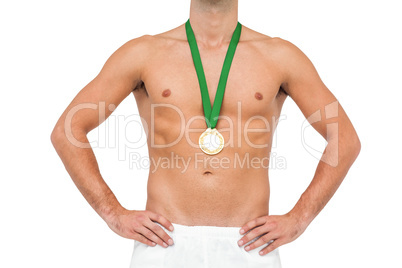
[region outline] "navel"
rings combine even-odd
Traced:
[[[162,92],[162,96],[164,97],[168,97],[172,94],[171,93],[170,89],[166,89]]]
[[[261,93],[257,92],[255,94],[255,98],[258,100],[262,100],[263,99],[263,95]]]

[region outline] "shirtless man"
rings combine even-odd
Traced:
[[[360,152],[360,142],[353,126],[342,107],[321,80],[309,59],[293,44],[280,38],[267,36],[243,26],[231,67],[216,128],[224,137],[224,148],[216,155],[205,154],[198,145],[200,134],[207,128],[199,82],[186,33],[186,23],[174,29],[154,36],[146,35],[129,41],[112,54],[98,75],[79,92],[60,117],[51,135],[51,140],[73,181],[86,199],[113,231],[125,238],[133,239],[135,244],[131,267],[281,267],[277,248],[298,238],[332,197]],[[146,210],[134,211],[123,208],[102,178],[93,152],[86,136],[113,112],[109,107],[118,106],[131,92],[135,97],[147,136],[151,172],[148,181]],[[283,215],[270,215],[268,209],[270,192],[267,160],[270,154],[273,136],[283,104],[288,95],[292,98],[312,125],[328,142],[311,183],[290,212]],[[198,45],[212,106],[226,53],[238,22],[238,0],[191,0],[190,22]],[[154,165],[161,159],[171,159],[171,152],[188,164],[186,171],[170,162],[169,168]],[[100,120],[100,102],[105,104],[106,116]],[[90,109],[75,109],[85,103],[95,104]],[[327,127],[336,122],[337,127]],[[80,146],[71,141],[80,141]]]

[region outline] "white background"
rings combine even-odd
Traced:
[[[105,1],[2,1],[0,5],[1,40],[0,45],[1,152],[0,185],[0,267],[128,267],[134,242],[114,234],[85,201],[68,175],[50,142],[50,135],[56,121],[78,91],[97,75],[107,58],[126,41],[144,34],[156,34],[178,26],[187,20],[189,13],[189,0]],[[266,35],[281,37],[294,43],[311,59],[325,83],[336,96],[354,124],[362,143],[361,153],[335,196],[299,239],[280,248],[283,268],[304,267],[312,268],[349,267],[402,267],[400,256],[401,225],[400,208],[402,203],[401,184],[401,87],[402,60],[401,19],[398,1],[287,1],[240,0],[239,22]],[[304,117],[289,97],[282,111],[287,118],[280,123],[276,133],[277,143],[274,150],[278,155],[286,157],[287,169],[271,171],[271,214],[286,213],[295,203],[312,178],[318,161],[303,147],[300,134]],[[104,177],[123,205],[130,209],[145,209],[147,170],[130,169],[128,160],[118,158],[120,148],[114,146],[94,149]],[[101,131],[122,131],[131,139],[140,139],[142,131],[139,125],[106,126],[107,122],[90,134],[90,140],[102,139]],[[126,116],[137,114],[136,102],[131,94],[115,111],[111,117]],[[309,143],[323,150],[324,140],[313,131],[307,131]],[[146,156],[146,148],[134,150]]]

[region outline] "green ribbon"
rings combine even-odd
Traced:
[[[237,26],[232,36],[227,52],[222,69],[219,82],[216,93],[213,107],[212,109],[205,76],[199,51],[194,33],[192,28],[190,24],[190,19],[185,23],[187,37],[198,78],[199,83],[201,92],[203,106],[206,123],[209,128],[214,129],[217,123],[220,111],[223,100],[225,90],[230,69],[237,46],[240,38],[242,26],[238,21]]]

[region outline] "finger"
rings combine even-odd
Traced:
[[[144,221],[144,226],[151,230],[152,231],[157,235],[166,243],[170,245],[173,245],[173,239],[157,224],[150,220],[145,222]]]
[[[247,223],[239,230],[241,235],[256,227],[266,223],[267,219],[266,216],[261,217],[257,218],[256,218],[252,220]]]
[[[261,246],[268,243],[272,243],[273,239],[274,239],[274,235],[270,233],[268,233],[260,237],[255,241],[251,243],[245,247],[245,250],[248,251],[252,250]]]
[[[135,240],[147,245],[152,246],[152,247],[156,245],[156,243],[148,239],[139,233],[134,233],[133,238]]]
[[[166,248],[168,245],[159,237],[152,231],[144,226],[142,226],[136,231],[146,237],[148,239],[160,245],[161,246]]]
[[[147,214],[152,221],[155,221],[159,223],[167,229],[171,231],[175,230],[172,224],[172,223],[163,216],[158,214],[151,211],[147,211],[148,214]]]
[[[262,226],[261,226],[253,229],[245,235],[238,241],[238,245],[241,246],[246,244],[253,239],[257,237],[266,233],[265,228]]]
[[[267,246],[265,247],[261,250],[260,250],[259,254],[262,256],[267,254],[271,252],[277,248],[281,245],[281,241],[278,239],[275,240]]]

